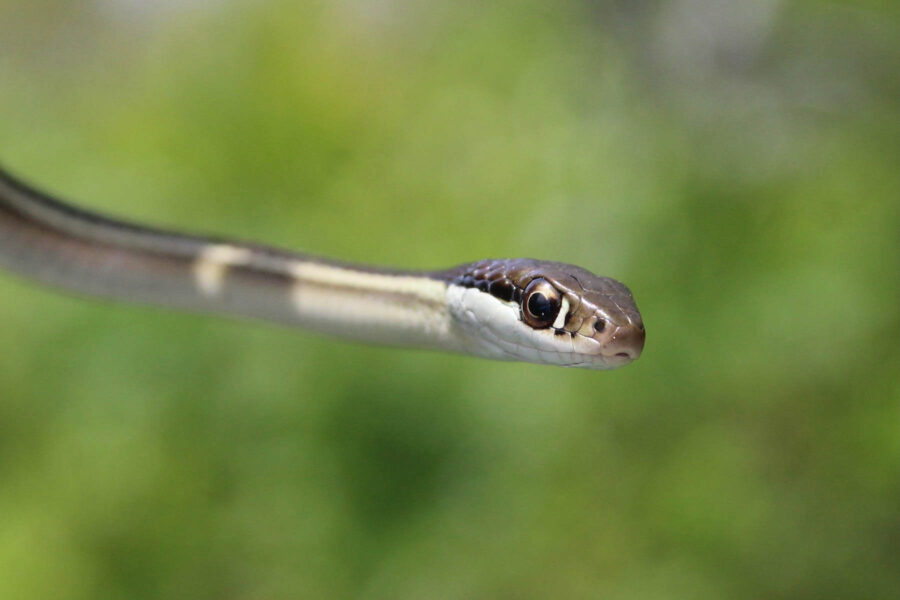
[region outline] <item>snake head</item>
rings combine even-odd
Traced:
[[[466,351],[490,357],[595,369],[611,369],[628,364],[639,357],[644,346],[645,332],[641,316],[627,287],[614,279],[597,276],[587,270],[568,264],[529,259],[483,260],[448,272],[448,300],[453,317],[462,331]]]

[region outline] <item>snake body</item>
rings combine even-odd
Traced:
[[[24,277],[56,288],[122,301],[253,318],[295,326],[356,341],[386,345],[437,349],[489,358],[599,369],[615,368],[635,360],[642,351],[645,335],[642,320],[629,289],[617,281],[568,264],[527,259],[489,259],[436,271],[406,271],[351,264],[259,245],[180,233],[134,224],[84,210],[40,192],[0,169],[0,266]]]

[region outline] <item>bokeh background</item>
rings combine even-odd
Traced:
[[[160,225],[239,236],[344,259],[432,269],[486,257],[529,256],[571,262],[620,279],[632,287],[648,328],[643,358],[622,370],[598,373],[357,346],[266,326],[89,301],[49,292],[0,274],[0,597],[12,599],[181,598],[473,598],[752,599],[891,598],[900,594],[900,514],[898,225],[900,221],[900,6],[895,2],[755,1],[382,2],[3,0],[0,4],[0,157],[9,170],[86,206]]]

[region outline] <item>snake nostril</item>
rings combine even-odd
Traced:
[[[602,333],[605,329],[606,326],[606,322],[602,319],[598,319],[594,324],[594,328],[598,333]]]
[[[616,357],[623,358],[631,358],[631,357],[630,353],[626,352],[619,352],[615,354]]]

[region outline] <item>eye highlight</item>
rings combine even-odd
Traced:
[[[551,326],[559,313],[561,305],[561,296],[558,290],[545,279],[535,279],[527,286],[523,295],[521,310],[524,322],[536,329],[543,329]]]

